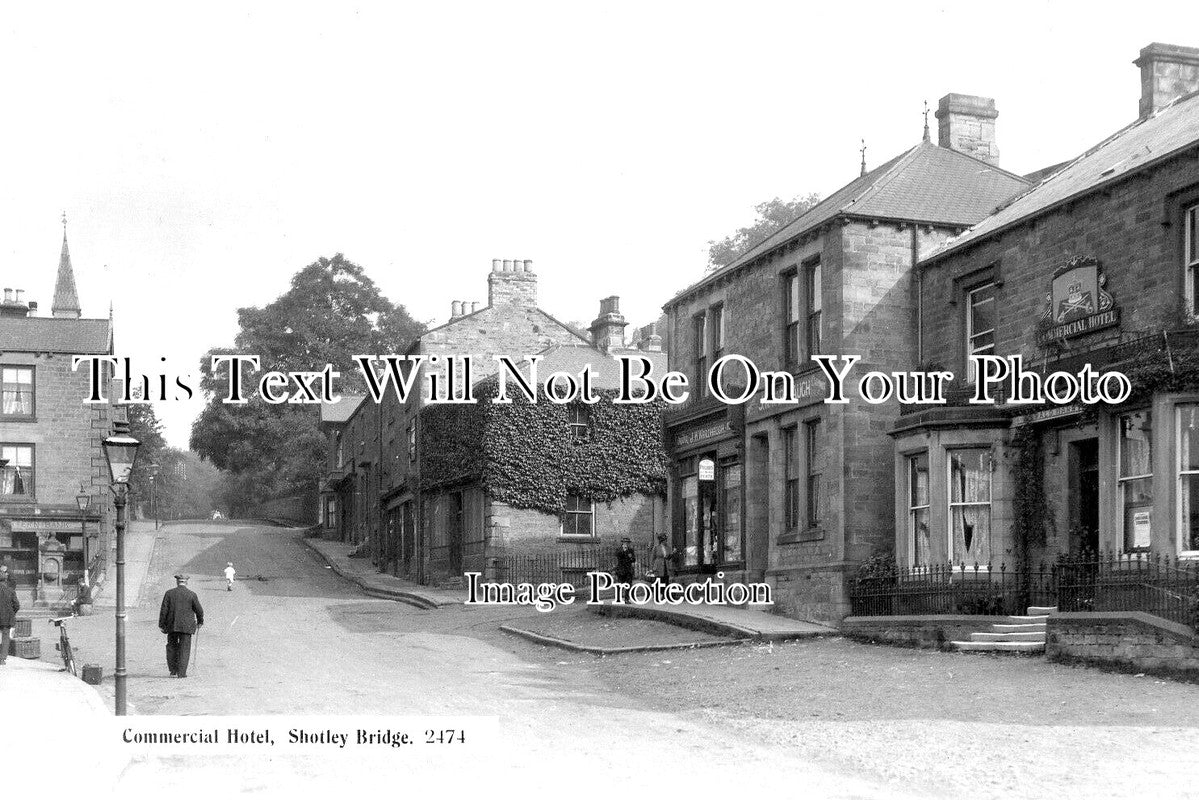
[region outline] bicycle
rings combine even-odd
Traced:
[[[64,663],[66,671],[75,677],[78,677],[77,669],[73,649],[68,638],[65,620],[75,617],[73,614],[67,617],[49,619],[51,624],[59,628],[59,641],[56,645],[56,649],[59,651]]]

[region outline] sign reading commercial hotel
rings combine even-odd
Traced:
[[[1120,309],[1115,306],[1112,296],[1105,290],[1106,280],[1096,259],[1089,257],[1074,257],[1056,270],[1046,299],[1047,305],[1043,319],[1045,323],[1037,338],[1040,343],[1077,336],[1120,324]]]

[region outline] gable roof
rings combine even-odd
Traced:
[[[1029,180],[962,153],[927,142],[922,142],[841,188],[724,267],[684,290],[677,297],[746,264],[796,237],[840,216],[901,220],[921,223],[967,226],[977,222],[1015,194],[1028,187]]]
[[[72,354],[107,354],[112,352],[111,322],[107,319],[82,319],[14,316],[10,317],[0,317],[0,352],[38,352]]]
[[[1181,97],[1148,118],[1140,119],[1109,137],[966,231],[929,255],[924,261],[929,262],[1045,213],[1060,205],[1145,169],[1199,143],[1199,92]]]
[[[347,422],[353,415],[366,397],[363,395],[343,395],[336,403],[321,403],[320,408],[320,424],[339,424]]]

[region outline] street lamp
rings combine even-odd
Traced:
[[[159,522],[158,509],[156,501],[156,478],[160,468],[158,464],[151,463],[147,465],[147,469],[151,486],[151,509],[155,522],[155,530],[157,531],[159,527]]]
[[[125,534],[126,524],[125,513],[129,479],[135,463],[140,442],[129,434],[129,422],[116,419],[113,424],[113,433],[103,441],[104,455],[109,468],[112,491],[114,495],[116,548],[116,666],[114,675],[115,685],[115,715],[126,716],[126,647],[125,578]]]
[[[87,493],[84,484],[81,483],[79,495],[76,496],[77,504],[80,514],[82,545],[84,556],[84,582],[86,586],[90,586],[90,570],[91,566],[90,555],[86,531],[86,513],[90,503],[90,497]]]

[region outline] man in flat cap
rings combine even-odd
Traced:
[[[192,636],[204,622],[203,610],[197,595],[187,587],[188,575],[178,573],[174,577],[178,585],[165,593],[162,602],[159,619],[159,628],[167,636],[166,655],[169,672],[172,677],[185,678],[191,651]]]

